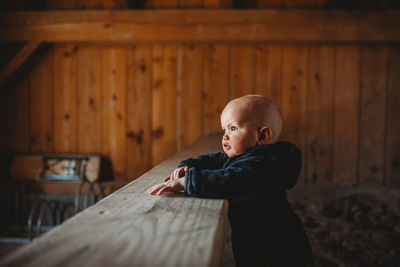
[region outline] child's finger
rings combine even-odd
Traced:
[[[164,184],[158,184],[150,188],[147,192],[152,195],[153,195],[158,192],[163,185]]]
[[[173,189],[169,186],[165,186],[163,187],[158,191],[156,195],[159,196],[163,194],[164,192],[168,192],[173,191],[170,189]]]

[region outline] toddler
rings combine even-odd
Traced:
[[[232,245],[236,266],[314,266],[311,248],[305,231],[299,218],[292,210],[286,198],[285,189],[290,189],[296,184],[301,168],[301,152],[294,144],[287,142],[277,142],[282,126],[282,121],[280,113],[276,105],[268,98],[258,95],[249,95],[235,99],[228,103],[221,115],[221,124],[223,132],[222,146],[225,153],[215,153],[187,159],[180,162],[177,169],[161,183],[150,188],[147,192],[154,195],[160,195],[164,192],[184,191],[188,196],[211,198],[223,198],[228,200],[229,204],[228,215],[232,230]]]

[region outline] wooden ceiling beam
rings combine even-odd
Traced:
[[[0,13],[0,40],[7,42],[105,42],[213,42],[249,41],[254,42],[261,41],[334,42],[400,42],[400,10],[369,11],[353,10],[272,10],[267,10],[136,10],[120,11],[116,10],[108,11],[52,11],[12,12]]]
[[[8,63],[4,68],[0,70],[0,87],[7,81],[10,76],[16,72],[29,57],[33,52],[37,49],[41,42],[39,41],[30,41],[21,48],[18,52]]]

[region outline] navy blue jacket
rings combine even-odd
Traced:
[[[186,171],[184,191],[188,195],[197,197],[214,198],[223,198],[229,200],[229,218],[232,229],[232,244],[235,260],[237,266],[313,266],[313,262],[311,248],[301,221],[291,208],[287,200],[285,189],[290,189],[296,184],[301,168],[301,152],[295,145],[288,142],[279,142],[272,144],[255,146],[244,153],[230,158],[225,153],[215,153],[187,159],[181,162],[178,166],[188,166],[190,170]]]

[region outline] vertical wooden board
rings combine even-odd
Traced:
[[[203,122],[204,134],[216,133],[221,131],[220,115],[228,101],[229,97],[229,49],[228,45],[218,44],[207,44],[204,49],[204,85],[203,90],[204,94],[203,99]]]
[[[46,0],[45,3],[45,9],[59,10],[68,9],[75,9],[79,8],[79,0]]]
[[[135,179],[151,168],[151,70],[152,46],[137,45],[128,48],[127,61],[127,101],[126,144],[126,174],[128,179]]]
[[[326,0],[283,0],[283,7],[286,8],[314,8],[323,7],[325,3]]]
[[[29,73],[29,132],[30,136],[29,141],[29,148],[31,152],[53,152],[53,50],[51,50],[38,60],[34,69]]]
[[[120,46],[107,46],[103,48],[103,63],[102,67],[103,71],[102,80],[103,78],[102,89],[102,148],[103,154],[107,156],[111,161],[114,174],[114,179],[119,180],[125,179],[125,165],[126,155],[125,155],[126,118],[126,47]]]
[[[145,3],[145,7],[148,8],[177,8],[178,6],[178,0],[147,0]]]
[[[128,7],[128,1],[124,0],[103,0],[103,8],[106,9],[127,9]]]
[[[102,9],[103,7],[103,0],[78,0],[79,3],[78,4],[80,9]]]
[[[275,102],[279,108],[281,108],[282,102],[282,45],[267,45],[263,44],[256,47],[256,69],[255,73],[256,77],[255,93],[266,96]]]
[[[101,102],[102,76],[102,48],[94,45],[81,45],[78,47],[77,64],[78,74],[77,107],[77,124],[78,132],[77,149],[78,153],[102,153],[101,122],[102,109]]]
[[[351,46],[341,45],[336,47],[335,72],[335,93],[334,100],[335,104],[334,117],[334,161],[333,182],[340,184],[353,184],[357,183],[358,148],[359,134],[359,46]]]
[[[179,3],[179,7],[184,8],[199,8],[203,7],[203,0],[180,0]]]
[[[284,5],[284,0],[257,0],[258,9],[259,8],[282,8]]]
[[[255,93],[255,47],[251,45],[232,45],[231,58],[231,98],[234,99],[246,95]]]
[[[309,57],[309,71],[308,76],[309,84],[307,90],[307,111],[306,150],[304,154],[307,160],[304,166],[307,170],[306,172],[311,183],[326,184],[332,182],[333,146],[333,129],[334,71],[334,46],[311,46]]]
[[[153,48],[152,79],[152,160],[152,164],[155,165],[172,155],[176,152],[176,145],[177,133],[176,129],[177,123],[177,107],[176,102],[177,94],[176,90],[177,80],[177,49],[176,45],[157,44]]]
[[[180,76],[179,80],[180,84],[180,98],[181,102],[179,115],[180,119],[180,145],[179,149],[184,148],[198,140],[202,136],[203,130],[203,96],[202,92],[203,86],[203,46],[201,45],[188,44],[181,47],[182,51],[180,67]]]
[[[77,147],[77,95],[77,45],[73,44],[60,45],[62,44],[54,46],[54,77],[53,81],[54,95],[53,109],[54,115],[54,151],[58,153],[76,153]]]
[[[7,96],[5,103],[5,120],[6,118],[5,136],[7,141],[5,144],[6,150],[9,152],[28,152],[29,150],[29,104],[29,82],[27,78],[23,77],[15,86],[10,92]]]
[[[306,46],[298,45],[285,45],[283,48],[283,59],[282,104],[282,108],[281,110],[283,122],[281,140],[285,140],[295,143],[303,152],[303,162],[307,162],[304,156],[306,135],[306,99],[307,73],[307,62],[308,50]],[[306,175],[304,167],[299,179],[299,182],[304,182]]]
[[[359,136],[360,140],[359,155],[359,183],[370,181],[383,183],[385,126],[387,75],[387,51],[386,47],[380,46],[363,46],[360,50],[360,92],[361,96],[360,105],[360,132]]]
[[[388,54],[388,77],[387,100],[386,140],[385,149],[385,184],[396,186],[400,186],[400,140],[399,136],[400,130],[400,58],[400,46],[390,47]]]
[[[203,0],[205,9],[206,8],[232,8],[233,4],[233,0]]]

